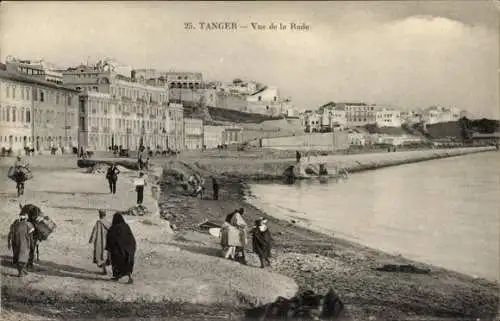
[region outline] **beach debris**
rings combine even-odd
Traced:
[[[120,213],[123,215],[138,216],[142,216],[147,215],[152,213],[144,206],[142,205],[136,205]]]
[[[375,270],[385,272],[397,272],[404,273],[423,274],[428,274],[432,271],[431,270],[427,268],[420,268],[415,266],[411,264],[387,264],[383,266],[375,268]]]
[[[339,320],[345,316],[345,310],[344,305],[334,290],[330,289],[325,295],[321,295],[309,290],[300,293],[291,299],[287,299],[283,297],[278,297],[274,302],[262,306],[247,310],[245,314],[245,320],[274,320],[278,319],[283,320]]]

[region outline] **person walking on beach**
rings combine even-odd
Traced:
[[[247,240],[247,224],[243,218],[244,209],[240,208],[226,216],[225,222],[221,231],[223,234],[221,240],[221,244],[223,248],[223,254],[225,258],[230,258],[239,262],[246,265],[245,248]]]
[[[107,276],[106,266],[110,264],[109,254],[106,250],[106,240],[108,231],[110,227],[110,222],[106,220],[106,213],[103,209],[98,210],[99,218],[96,222],[94,226],[88,243],[93,245],[93,261],[98,267],[102,268],[102,274]]]
[[[113,275],[112,280],[119,281],[123,276],[128,276],[128,285],[133,283],[132,275],[134,267],[136,247],[136,241],[131,229],[121,214],[117,212],[113,217],[112,224],[108,231],[106,239],[106,245],[105,249],[110,253]]]
[[[12,250],[13,256],[13,263],[16,267],[18,271],[18,276],[21,277],[28,274],[25,269],[30,259],[30,254],[33,247],[34,240],[33,239],[33,233],[35,230],[34,226],[28,221],[28,216],[26,212],[21,212],[18,220],[17,218],[11,225],[8,237],[8,248]]]
[[[139,172],[139,177],[135,179],[134,180],[135,189],[137,194],[137,205],[141,205],[143,201],[144,192],[144,188],[146,185],[147,184],[143,172]]]
[[[17,156],[16,160],[13,167],[14,167],[14,173],[13,177],[16,183],[17,195],[18,196],[24,195],[25,183],[28,178],[26,175],[29,170],[28,164],[24,162],[20,156]]]
[[[216,178],[214,177],[212,177],[212,181],[213,195],[213,200],[218,200],[219,198],[219,184]]]
[[[264,268],[266,266],[270,266],[270,261],[272,244],[273,240],[271,236],[270,232],[266,224],[268,220],[262,218],[255,221],[255,226],[252,231],[252,240],[253,250],[258,256],[261,264],[261,268]]]
[[[116,194],[116,185],[118,177],[118,175],[120,172],[115,163],[113,163],[108,169],[106,175],[106,179],[108,180],[110,191],[110,193],[115,194]]]

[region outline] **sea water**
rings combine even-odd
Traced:
[[[293,185],[273,184],[252,184],[251,189],[253,196],[248,201],[270,214],[280,218],[298,220],[311,228],[391,253],[465,273],[494,280],[500,280],[500,262],[499,257],[500,239],[500,152],[487,152],[393,167],[353,174],[347,180],[338,182],[330,181],[326,185],[317,181],[299,182]]]

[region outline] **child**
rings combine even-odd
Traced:
[[[262,218],[255,221],[255,226],[252,231],[252,240],[253,248],[254,252],[258,255],[261,263],[261,268],[264,268],[266,265],[270,267],[271,248],[273,240],[267,226],[266,227],[267,219]]]

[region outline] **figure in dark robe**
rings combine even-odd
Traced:
[[[92,233],[89,240],[89,244],[93,244],[93,261],[98,267],[102,268],[102,274],[105,275],[107,274],[106,266],[110,264],[109,254],[106,250],[106,244],[107,234],[110,227],[110,222],[106,220],[106,212],[103,210],[99,210],[99,219],[95,224],[93,228]]]
[[[116,187],[118,176],[118,175],[120,172],[116,165],[116,164],[113,163],[108,169],[106,175],[106,179],[108,180],[110,191],[110,193],[115,194],[116,194]]]
[[[264,268],[266,266],[270,266],[270,261],[272,244],[273,240],[270,232],[266,224],[267,220],[263,219],[255,220],[255,226],[252,231],[252,243],[254,252],[258,255],[261,264],[261,268]]]
[[[28,221],[28,216],[25,212],[21,212],[19,219],[15,220],[10,227],[10,230],[8,236],[8,245],[9,249],[12,249],[13,255],[13,263],[16,267],[18,271],[18,276],[21,277],[27,274],[25,269],[28,262],[30,258],[30,252],[33,246],[33,233],[35,229],[33,225]]]
[[[212,177],[212,181],[213,195],[213,200],[218,200],[219,198],[219,184],[215,177]]]
[[[128,276],[128,283],[131,284],[133,283],[132,275],[133,271],[136,247],[136,240],[129,226],[125,221],[122,215],[118,212],[113,215],[112,225],[108,231],[106,242],[106,250],[110,253],[113,276],[112,280],[119,281],[123,276]]]

